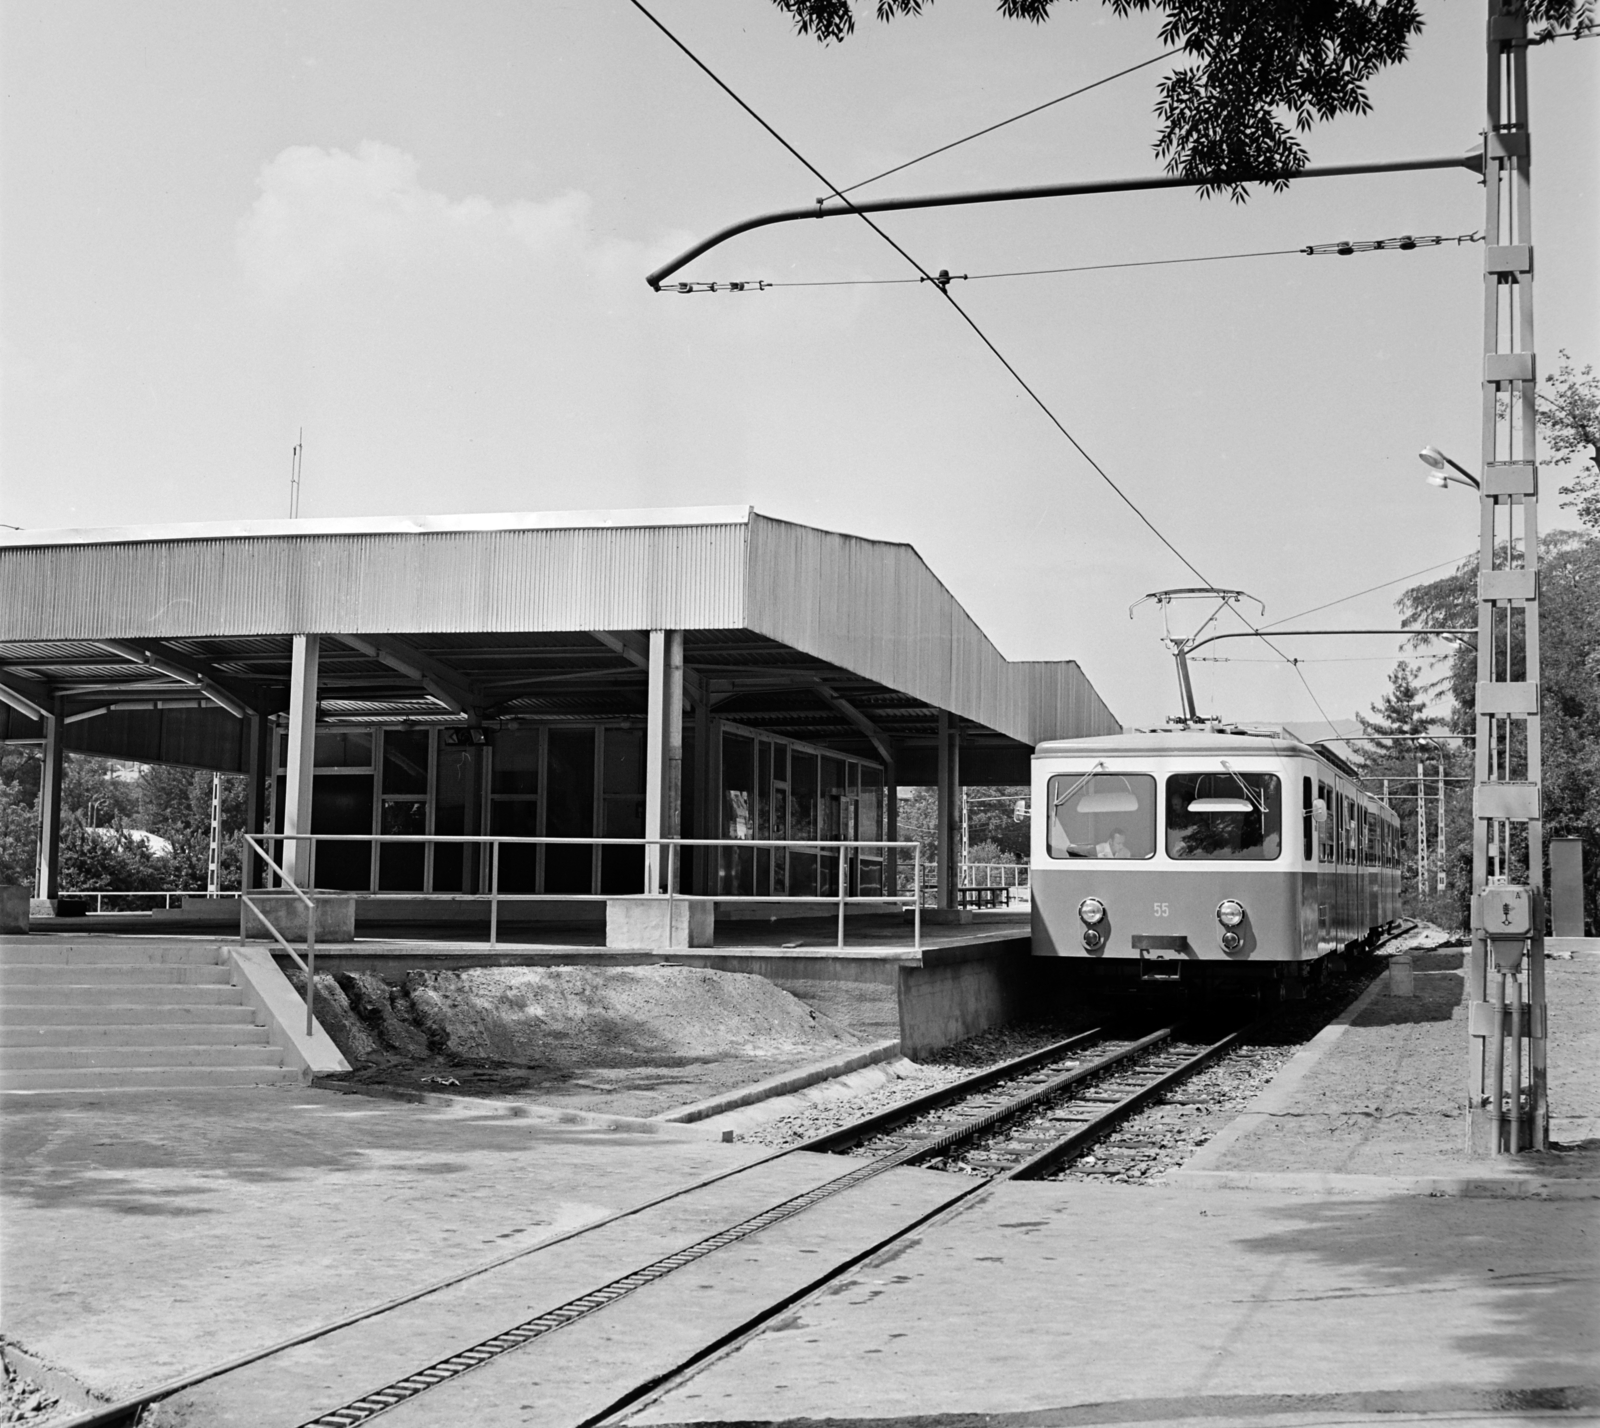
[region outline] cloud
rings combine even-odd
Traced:
[[[505,272],[576,263],[602,282],[642,269],[646,256],[642,245],[594,238],[589,230],[590,199],[573,191],[542,202],[521,199],[500,205],[478,195],[454,200],[421,184],[416,158],[392,146],[367,140],[351,152],[307,146],[286,148],[263,167],[258,179],[260,195],[238,226],[237,252],[245,274],[258,295],[269,300],[288,299],[327,282],[411,280],[419,269],[449,269],[505,276]]]

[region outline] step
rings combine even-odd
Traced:
[[[236,987],[224,984],[92,985],[15,986],[7,984],[0,987],[0,1002],[12,1008],[61,1006],[72,1007],[238,1005],[242,994]]]
[[[129,1026],[180,1025],[200,1027],[240,1026],[255,1025],[256,1012],[235,1002],[208,1002],[178,1005],[170,1003],[136,1004],[111,1002],[103,1005],[84,1005],[61,1001],[37,1005],[10,1005],[0,1002],[0,1026],[8,1029],[41,1026]]]
[[[68,1070],[24,1070],[0,1072],[0,1092],[78,1091],[93,1092],[200,1090],[236,1087],[300,1084],[299,1071],[290,1068],[265,1066],[197,1067],[139,1067],[122,1071],[99,1068]]]
[[[198,965],[180,963],[112,964],[55,964],[6,962],[0,965],[0,994],[16,987],[83,985],[100,986],[194,984],[227,985],[231,979],[231,968],[214,963]]]
[[[191,1045],[269,1045],[269,1029],[248,1022],[168,1023],[147,1021],[136,1024],[87,1024],[66,1022],[46,1024],[0,1024],[0,1047],[170,1046]]]
[[[0,1072],[19,1070],[46,1070],[205,1067],[209,1068],[282,1066],[282,1052],[276,1047],[202,1044],[185,1046],[149,1045],[138,1046],[108,1045],[69,1047],[13,1047],[0,1049]]]
[[[26,965],[85,966],[174,964],[207,965],[227,965],[228,953],[211,942],[183,944],[141,943],[107,940],[100,942],[59,945],[52,942],[36,942],[30,945],[8,944],[0,948],[0,967],[8,970]]]

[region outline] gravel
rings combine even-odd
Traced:
[[[990,1067],[1018,1057],[1085,1030],[1091,1024],[1082,1018],[1067,1020],[1019,1023],[988,1031],[926,1055],[921,1062],[903,1061],[896,1064],[897,1080],[848,1099],[829,1101],[738,1134],[735,1139],[775,1148],[792,1146],[938,1089]]]

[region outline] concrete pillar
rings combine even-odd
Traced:
[[[891,763],[884,768],[884,804],[882,824],[883,836],[892,841],[899,838],[898,809],[898,786],[895,765]],[[885,849],[885,880],[883,892],[888,895],[898,894],[899,888],[899,855],[897,849]]]
[[[38,835],[35,896],[53,899],[60,895],[60,843],[62,820],[62,787],[64,767],[63,721],[58,711],[48,711],[44,722],[45,736],[38,805]]]
[[[664,670],[662,698],[663,734],[662,834],[668,837],[683,837],[683,712],[684,690],[683,639],[682,630],[665,631],[663,656]],[[679,850],[673,861],[663,860],[675,872],[676,890],[681,890],[688,884],[684,874],[683,851]]]
[[[320,641],[319,635],[294,635],[293,640],[283,830],[286,840],[289,835],[311,832],[312,790]],[[310,843],[285,842],[280,862],[296,885],[306,887],[314,863]]]
[[[715,765],[711,749],[711,721],[709,700],[704,697],[697,701],[694,712],[695,722],[696,750],[693,806],[688,824],[696,838],[713,838],[719,835],[714,815],[718,805],[717,792],[712,782]],[[712,869],[715,865],[714,851],[703,848],[696,850],[694,890],[703,896],[712,892]]]
[[[244,829],[248,833],[257,835],[270,831],[265,824],[265,812],[269,804],[267,795],[273,775],[273,724],[261,711],[252,711],[246,726],[247,752],[247,774]],[[241,885],[246,890],[264,886],[263,866],[246,843],[242,848],[241,871]]]
[[[953,878],[951,871],[955,849],[954,826],[956,815],[956,786],[953,779],[955,771],[950,753],[952,740],[952,720],[948,712],[941,710],[938,716],[938,744],[936,752],[937,788],[936,830],[937,834],[936,856],[938,887],[936,905],[940,908],[953,908],[956,904]]]
[[[666,753],[665,745],[664,694],[666,682],[666,631],[652,629],[649,633],[647,676],[645,786],[645,839],[658,839],[663,836],[663,790]],[[661,849],[647,844],[645,851],[645,893],[656,893],[661,889]]]

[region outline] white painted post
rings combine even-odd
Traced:
[[[45,738],[38,805],[39,815],[35,894],[40,899],[57,899],[60,891],[60,839],[62,819],[62,786],[64,769],[63,724],[60,714],[47,711],[44,723]]]
[[[296,839],[293,835],[311,832],[312,790],[320,637],[313,634],[293,636],[284,819],[283,824],[284,841],[281,863],[292,882],[301,887],[308,882],[313,863],[311,846]]]

